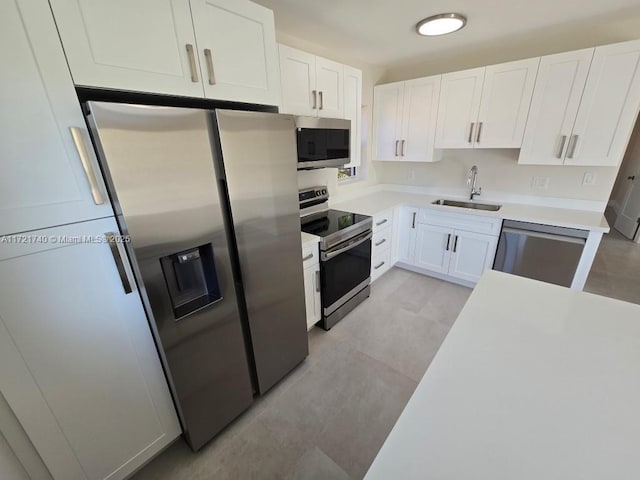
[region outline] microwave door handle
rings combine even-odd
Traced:
[[[372,232],[368,232],[365,236],[351,242],[344,247],[334,251],[330,251],[326,253],[322,252],[322,260],[325,261],[335,257],[355,247],[372,238]]]

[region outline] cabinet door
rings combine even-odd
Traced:
[[[403,161],[430,162],[440,158],[434,156],[434,149],[439,96],[440,92],[441,76],[438,75],[405,82],[402,115],[402,125],[400,139],[400,156]]]
[[[350,141],[351,161],[344,167],[356,167],[361,165],[362,121],[362,71],[345,65],[344,68],[344,118],[351,121]]]
[[[50,0],[51,5],[75,85],[189,96],[202,97],[203,93],[196,56],[190,56],[189,49],[193,49],[194,55],[196,46],[190,9],[188,0],[168,0],[160,3],[155,0],[114,0],[106,1],[84,0]]]
[[[310,116],[317,116],[317,107],[318,103],[316,85],[316,56],[281,44],[279,46],[281,81],[281,113]]]
[[[304,269],[304,282],[305,296],[306,314],[307,330],[311,329],[320,319],[321,308],[320,301],[320,291],[318,282],[319,270],[319,265],[315,265]]]
[[[417,230],[417,209],[408,207],[401,207],[397,224],[397,261],[409,264],[414,264]]]
[[[442,75],[442,82],[439,103],[435,144],[436,148],[472,148],[474,141],[482,92],[485,67],[461,71]]]
[[[474,148],[521,148],[523,137],[539,64],[540,57],[490,66],[486,67],[478,123],[474,140]]]
[[[565,162],[566,165],[582,165],[615,166],[619,165],[623,157],[640,108],[640,41],[633,41],[596,48],[572,134],[569,140]]]
[[[55,478],[121,479],[129,475],[169,444],[181,433],[168,388],[139,294],[135,289],[123,245],[116,245],[114,253],[105,239],[105,232],[118,232],[115,218],[102,219],[34,232],[16,242],[0,243],[0,343],[2,347],[0,373],[0,389]],[[134,290],[127,294],[123,286],[129,278]]]
[[[0,4],[0,62],[4,66],[0,71],[0,158],[0,234],[13,233],[107,216],[113,213],[91,148],[83,116],[73,87],[55,25],[46,1],[7,0]],[[87,146],[87,167],[86,174],[70,130],[76,126],[81,149],[83,141]],[[94,183],[95,198],[92,194],[90,177]]]
[[[453,231],[448,228],[425,224],[417,224],[417,233],[414,262],[413,265],[435,272],[444,273],[448,273],[453,239]]]
[[[492,267],[497,245],[498,237],[488,235],[462,231],[454,231],[454,236],[452,240],[452,253],[448,274],[454,277],[472,282],[477,282],[482,274],[485,270]]]
[[[279,60],[275,32],[273,12],[262,6],[249,1],[223,0],[190,0],[205,94],[207,98],[250,103],[276,105],[280,104],[280,81]]]
[[[389,161],[400,160],[400,152],[399,148],[400,140],[403,102],[404,82],[399,82],[390,84],[375,86],[374,91],[374,160],[383,161]]]
[[[559,165],[563,163],[567,145],[573,127],[593,55],[593,48],[542,57],[539,68],[518,162],[522,164],[538,164]]]
[[[344,65],[321,57],[316,57],[316,84],[318,92],[318,98],[317,111],[319,117],[336,118],[344,118]]]

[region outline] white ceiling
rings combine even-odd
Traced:
[[[366,63],[377,65],[391,65],[409,59],[448,51],[455,52],[470,46],[477,47],[484,42],[509,41],[564,25],[584,22],[592,26],[596,17],[609,18],[613,16],[621,18],[640,15],[640,1],[634,0],[395,0],[253,0],[274,10],[277,29],[285,34],[318,44],[329,49],[338,49]],[[468,16],[468,24],[463,30],[449,35],[427,38],[418,36],[415,32],[415,24],[421,19],[431,15],[446,12],[458,12]]]

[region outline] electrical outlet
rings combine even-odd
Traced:
[[[585,172],[582,183],[583,186],[592,186],[596,184],[596,174],[595,174],[591,172]]]
[[[550,181],[550,177],[541,177],[535,176],[537,177],[533,177],[532,184],[532,188],[535,189],[539,189],[544,190],[548,189]]]
[[[408,174],[408,180],[411,181],[415,180],[415,170],[413,169],[411,169]]]

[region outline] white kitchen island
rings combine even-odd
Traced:
[[[640,306],[493,271],[487,271],[477,286],[366,475],[366,480],[411,479],[438,480],[626,480],[640,477]]]

